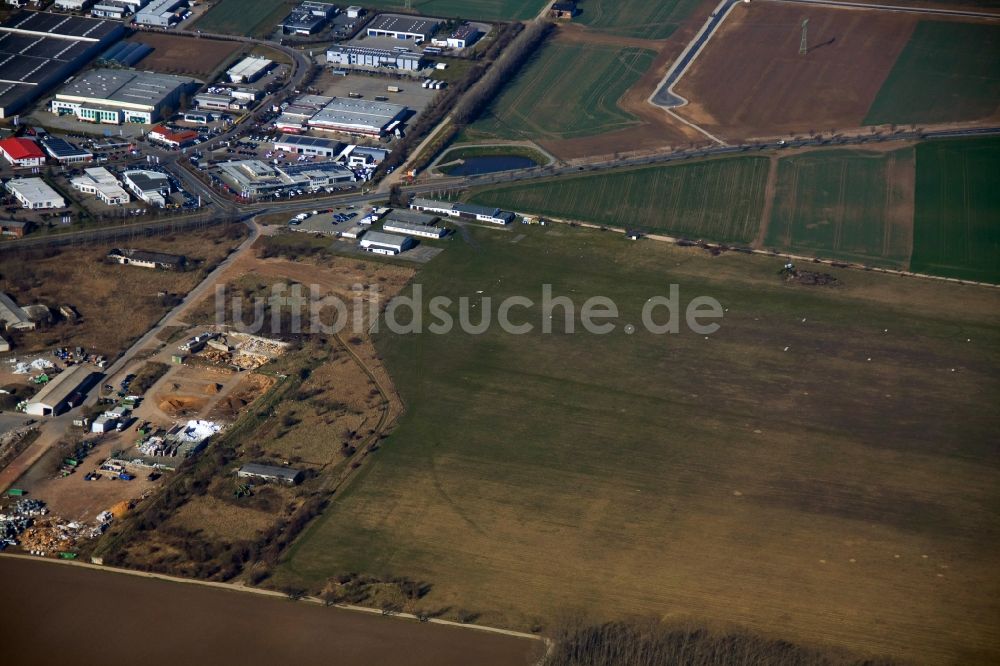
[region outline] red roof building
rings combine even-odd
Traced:
[[[16,167],[29,167],[42,166],[45,161],[45,155],[41,148],[33,141],[28,139],[16,137],[12,137],[0,141],[0,152],[6,160]]]
[[[197,132],[190,130],[173,131],[161,125],[158,125],[150,130],[149,135],[150,140],[159,142],[175,148],[185,145],[192,142],[200,136]]]

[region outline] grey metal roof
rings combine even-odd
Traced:
[[[246,474],[265,477],[275,478],[294,482],[302,472],[292,468],[281,467],[254,463],[249,463],[242,466],[239,470],[239,474]]]
[[[130,70],[92,69],[58,91],[57,98],[71,97],[92,100],[112,106],[114,102],[137,105],[151,109],[160,104],[179,88],[197,82],[194,78]]]
[[[393,14],[381,14],[367,26],[368,30],[427,35],[435,30],[438,24],[438,20],[418,17],[411,17]]]

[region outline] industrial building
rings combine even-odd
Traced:
[[[291,135],[283,135],[279,140],[274,142],[274,148],[283,152],[331,158],[338,156],[343,152],[344,144],[334,140],[322,138]]]
[[[277,481],[290,484],[296,484],[301,482],[304,477],[304,473],[300,470],[290,468],[250,463],[244,465],[236,471],[239,478],[260,479],[270,481]]]
[[[98,0],[97,4],[94,5],[90,12],[92,17],[106,18],[121,21],[134,14],[148,2],[148,0]]]
[[[234,95],[225,94],[202,93],[195,96],[193,100],[198,109],[217,111],[239,110],[247,108],[249,104],[248,100],[236,98]]]
[[[169,270],[183,270],[187,263],[187,257],[179,255],[126,248],[115,248],[109,252],[107,256],[108,260],[124,265],[130,265],[147,268]]]
[[[257,160],[238,160],[218,164],[219,176],[244,197],[252,198],[284,192],[291,189],[300,189],[313,191],[355,181],[355,176],[351,170],[335,162],[305,163],[301,164],[273,165]]]
[[[386,149],[364,146],[353,146],[348,157],[348,166],[374,166],[379,164],[386,159],[389,153]]]
[[[419,43],[429,40],[438,28],[439,24],[436,19],[390,14],[382,14],[375,17],[367,27],[367,35],[371,37],[390,37],[394,39],[412,41]]]
[[[312,128],[358,135],[379,137],[387,133],[387,128],[393,123],[402,119],[407,110],[406,106],[384,102],[376,102],[347,98],[334,98],[317,113],[309,119],[308,126]]]
[[[72,178],[71,183],[73,188],[86,194],[92,194],[107,205],[124,205],[130,201],[129,195],[115,176],[104,167],[85,168],[83,175]]]
[[[95,0],[57,0],[53,3],[55,8],[70,11],[82,11],[89,7],[93,2]]]
[[[383,225],[383,230],[387,232],[391,232],[428,238],[441,238],[447,234],[446,229],[440,227],[423,224],[392,220],[387,220]]]
[[[423,68],[422,55],[409,51],[399,51],[380,48],[356,46],[334,46],[327,51],[327,64],[338,66],[355,66],[378,68],[391,68],[409,71],[416,71]]]
[[[483,33],[476,27],[470,24],[465,24],[457,29],[447,38],[446,42],[447,46],[456,49],[463,49],[477,42]]]
[[[168,28],[179,19],[179,9],[187,6],[187,0],[152,0],[150,3],[136,13],[134,20],[136,24]]]
[[[63,139],[50,135],[45,135],[40,140],[40,144],[47,154],[61,164],[71,164],[88,162],[93,160],[93,153],[85,149],[79,147]]]
[[[387,211],[381,217],[386,223],[391,222],[403,222],[408,224],[421,225],[425,226],[434,224],[439,219],[438,216],[421,213],[405,209],[384,209]]]
[[[65,370],[47,383],[27,404],[25,411],[28,415],[40,416],[58,415],[70,407],[71,398],[76,393],[83,393],[88,390],[91,377],[91,373],[84,365],[76,365]]]
[[[96,55],[120,38],[125,32],[124,26],[116,22],[44,12],[19,12],[0,26],[0,118],[9,118],[19,113],[37,99],[76,72]]]
[[[428,211],[451,217],[473,219],[478,221],[504,225],[513,221],[515,217],[514,213],[503,211],[497,208],[454,202],[440,201],[418,197],[413,199],[410,205],[411,209],[423,211]]]
[[[17,137],[10,137],[0,141],[0,154],[11,164],[16,167],[35,167],[42,166],[45,161],[45,154],[36,142],[29,139]]]
[[[319,31],[328,19],[336,15],[338,11],[337,7],[330,3],[307,0],[292,11],[279,25],[284,34],[291,34],[310,35]]]
[[[413,238],[408,236],[401,236],[379,232],[372,231],[367,233],[358,245],[364,250],[375,254],[390,255],[396,255],[401,253],[414,246],[415,242]]]
[[[230,81],[234,83],[248,83],[258,80],[272,65],[274,61],[264,58],[252,56],[247,56],[227,71],[227,76]]]
[[[151,124],[159,119],[165,108],[178,108],[182,96],[190,87],[199,83],[193,78],[131,70],[119,70],[100,68],[86,73],[62,88],[50,105],[51,112],[60,115],[74,115],[81,121],[116,124],[129,123]]]
[[[166,197],[171,193],[170,178],[161,172],[138,169],[123,172],[122,180],[126,187],[130,190],[140,199],[150,205],[157,207],[166,207]]]
[[[65,200],[52,188],[39,177],[25,178],[13,179],[7,182],[5,187],[20,203],[23,208],[34,210],[62,208],[66,206]]]

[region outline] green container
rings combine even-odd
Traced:
[[[77,558],[77,553],[69,552],[59,552],[59,559],[72,560]]]
[[[21,489],[15,488],[11,488],[7,490],[7,495],[12,496],[21,496],[25,495],[25,491]]]

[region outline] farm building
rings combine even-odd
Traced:
[[[466,24],[456,29],[446,40],[447,46],[456,49],[463,49],[473,44],[480,39],[482,35],[481,31],[476,27],[470,24]]]
[[[6,188],[20,203],[23,208],[34,210],[45,209],[62,208],[66,207],[66,202],[59,194],[40,178],[34,178],[12,179],[6,183]]]
[[[199,137],[198,133],[192,130],[186,130],[174,131],[160,125],[151,129],[148,135],[149,140],[174,148],[178,148],[191,143]]]
[[[291,484],[298,484],[303,480],[304,476],[303,471],[290,468],[250,463],[244,465],[237,470],[237,477],[247,479],[260,479],[270,481],[276,481]]]
[[[178,108],[181,96],[198,81],[193,78],[147,72],[101,68],[90,71],[63,87],[56,95],[50,104],[50,110],[57,115],[74,115],[80,120],[88,122],[117,124],[128,123],[150,124],[157,121],[165,108]]]
[[[137,169],[123,172],[122,179],[126,187],[130,190],[140,199],[146,203],[158,207],[164,207],[166,203],[166,198],[171,192],[170,178],[160,172]]]
[[[337,66],[356,66],[378,68],[386,68],[410,71],[416,71],[422,68],[422,55],[409,51],[399,51],[381,48],[357,46],[334,46],[327,51],[327,64]]]
[[[284,135],[274,142],[274,148],[283,152],[331,158],[339,155],[343,150],[344,144],[334,140],[314,137],[289,135]]]
[[[134,20],[136,24],[168,28],[179,19],[179,9],[187,6],[187,0],[152,0],[151,2],[136,13]]]
[[[0,220],[0,237],[18,238],[22,238],[33,230],[35,226],[31,221],[7,220]]]
[[[16,167],[33,167],[42,166],[45,161],[45,154],[35,141],[18,137],[11,137],[0,141],[0,152],[7,161]]]
[[[78,70],[92,58],[120,38],[125,32],[124,25],[116,22],[44,12],[22,12],[14,15],[0,26],[0,60],[3,64],[0,75],[0,118],[11,118]]]
[[[335,97],[317,113],[308,120],[308,126],[317,129],[359,135],[378,137],[384,135],[388,126],[403,117],[407,110],[406,106],[384,102],[373,102],[355,99]]]
[[[247,56],[227,71],[227,76],[230,81],[234,83],[250,83],[258,79],[273,65],[273,61],[265,58],[251,56]]]
[[[377,254],[388,255],[397,255],[413,247],[415,243],[413,238],[408,236],[402,236],[372,231],[366,234],[359,244],[363,250]]]
[[[388,37],[400,40],[413,41],[417,43],[428,41],[440,25],[436,19],[390,14],[383,14],[375,17],[367,27],[367,35],[371,37]]]
[[[551,18],[562,19],[571,19],[577,14],[578,10],[575,1],[562,1],[553,3],[549,13]]]
[[[383,230],[387,232],[391,232],[427,238],[441,238],[447,234],[446,230],[440,227],[422,224],[391,220],[387,220],[383,225]]]
[[[49,135],[45,135],[40,140],[41,146],[52,158],[62,164],[72,164],[92,161],[94,155],[89,151],[81,148],[63,139]]]
[[[71,397],[76,393],[83,393],[90,387],[86,385],[90,382],[91,372],[84,365],[76,365],[67,369],[47,383],[28,403],[25,410],[26,413],[35,416],[41,416],[58,415],[70,407]]]
[[[0,321],[6,330],[33,330],[37,327],[35,321],[11,298],[6,294],[0,291]]]
[[[124,265],[132,265],[147,268],[155,268],[169,270],[182,270],[186,265],[187,261],[186,256],[132,249],[115,248],[108,253],[107,258],[111,261]]]
[[[71,183],[73,188],[86,194],[92,194],[107,205],[124,205],[130,201],[129,195],[115,176],[103,167],[86,168],[83,175],[72,178]]]
[[[472,219],[493,224],[507,224],[513,221],[515,214],[495,208],[457,202],[440,201],[417,197],[411,202],[410,208],[423,211],[429,211],[452,217]]]

